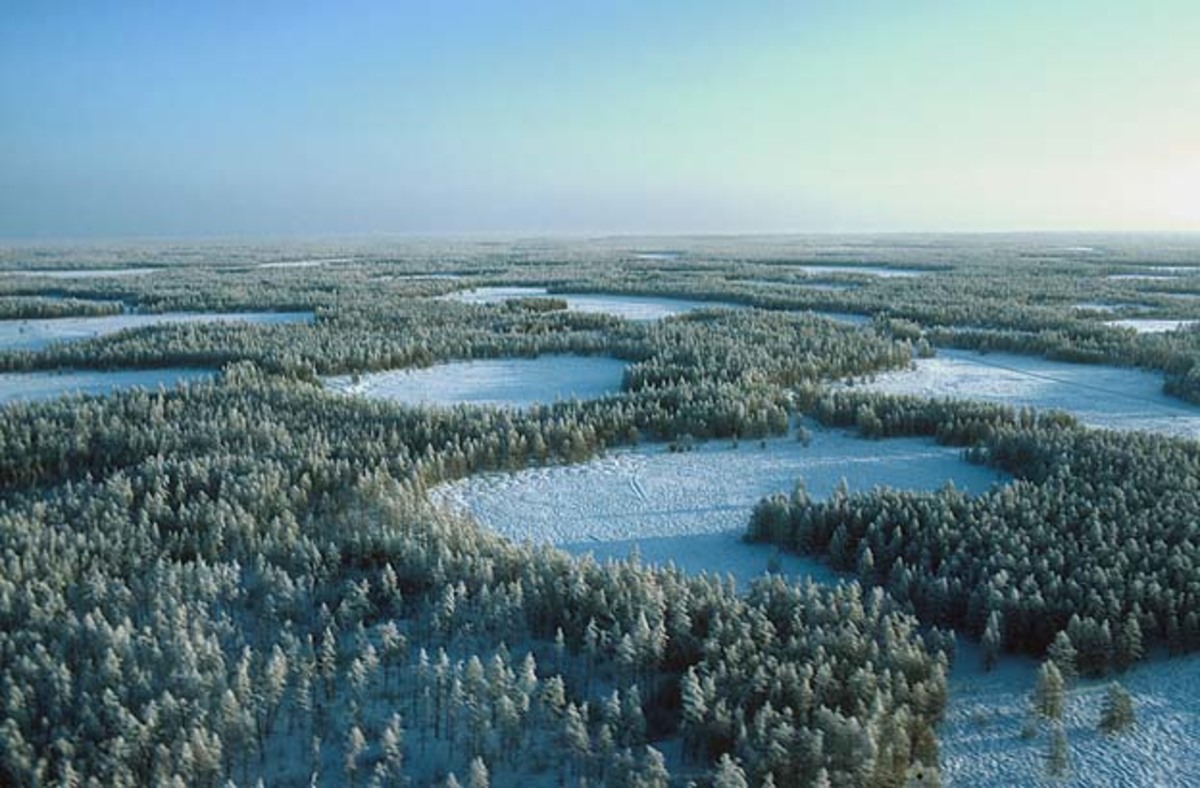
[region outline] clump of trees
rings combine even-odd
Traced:
[[[55,298],[36,296],[0,296],[0,320],[53,319],[71,317],[94,317],[120,314],[123,310],[123,303],[112,301],[101,301],[72,298]]]
[[[1174,654],[1200,649],[1200,593],[1191,569],[1200,559],[1196,527],[1200,503],[1191,490],[1200,471],[1200,447],[1195,442],[1151,435],[1084,430],[1056,417],[983,406],[848,394],[820,400],[814,409],[818,417],[834,423],[866,423],[874,434],[928,434],[946,442],[967,444],[966,457],[1010,473],[1015,480],[972,497],[950,487],[934,493],[883,489],[852,495],[837,491],[828,501],[813,501],[802,491],[761,501],[751,520],[747,538],[826,557],[835,569],[860,572],[861,581],[882,586],[927,622],[998,641],[1004,649],[1040,655],[1065,632],[1074,670],[1087,676],[1121,670],[1142,658],[1149,643],[1164,643]]]
[[[898,785],[912,762],[936,763],[935,726],[946,700],[944,640],[922,636],[915,619],[880,592],[766,582],[743,597],[727,582],[627,562],[601,565],[546,549],[517,546],[425,507],[425,485],[464,473],[540,461],[575,461],[639,425],[629,402],[567,403],[517,414],[468,408],[445,411],[414,410],[332,396],[311,385],[235,364],[215,382],[177,389],[9,407],[1,424],[3,570],[0,574],[1,779],[12,784],[92,778],[108,784],[252,782],[286,773],[303,782],[313,773],[350,782],[429,781],[444,773],[499,780],[546,772],[568,779],[665,785],[670,772],[657,742],[679,735],[690,744],[685,770],[705,775],[726,756],[753,782],[793,783],[799,772],[838,781]],[[662,411],[676,420],[687,410],[681,402]]]

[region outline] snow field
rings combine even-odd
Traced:
[[[36,372],[0,373],[0,405],[13,402],[51,400],[63,395],[84,394],[93,395],[106,394],[119,390],[131,388],[155,389],[160,385],[171,387],[178,384],[211,379],[214,373],[209,370],[178,368],[115,371],[79,370],[64,372]]]
[[[867,442],[840,431],[814,430],[808,447],[789,437],[742,442],[735,448],[730,440],[715,440],[698,445],[693,451],[673,453],[660,443],[616,451],[581,465],[535,467],[511,473],[484,474],[433,488],[430,498],[452,510],[472,514],[485,526],[515,541],[550,542],[576,553],[592,552],[598,559],[625,557],[636,544],[644,560],[662,565],[670,561],[689,572],[732,573],[741,585],[765,571],[774,548],[740,542],[754,505],[764,496],[790,492],[799,478],[813,496],[827,496],[844,478],[850,490],[865,490],[881,484],[899,488],[938,489],[950,481],[957,487],[979,492],[1002,478],[989,469],[962,462],[958,451],[916,438]],[[808,558],[780,555],[785,572],[830,580],[834,576],[822,565]]]
[[[232,323],[277,324],[312,322],[314,315],[310,312],[237,312],[231,313],[198,313],[124,314],[96,317],[79,317],[0,321],[0,350],[38,350],[56,341],[75,341],[97,337],[123,330],[165,324],[228,322]]]
[[[0,271],[0,275],[34,277],[56,279],[114,278],[143,275],[162,270],[161,268],[143,267],[136,268],[54,269],[14,270]]]
[[[405,404],[449,407],[464,404],[519,408],[536,403],[548,403],[573,397],[589,399],[620,391],[626,363],[613,358],[558,355],[547,355],[532,359],[516,358],[475,360],[449,363],[421,369],[396,370],[362,375],[356,379],[348,375],[325,378],[326,387],[340,393],[389,400]]]
[[[939,728],[942,763],[941,774],[944,785],[996,786],[1193,786],[1200,785],[1200,705],[1193,690],[1200,682],[1200,655],[1173,659],[1155,657],[1119,675],[1099,680],[1080,680],[1068,691],[1063,721],[1070,752],[1070,771],[1064,780],[1051,780],[1046,774],[1046,758],[1049,748],[1049,724],[1041,722],[1033,739],[1021,735],[1031,717],[1030,696],[1036,686],[1038,663],[1028,657],[1005,656],[989,674],[982,671],[979,647],[959,641],[958,657],[950,677],[950,698],[946,718]],[[1135,728],[1115,736],[1102,735],[1097,728],[1107,684],[1115,678],[1132,694],[1137,722]]]
[[[1106,321],[1106,325],[1118,328],[1132,328],[1138,333],[1166,333],[1195,325],[1200,321],[1194,320],[1166,319],[1138,318]]]
[[[969,351],[939,350],[936,357],[915,360],[915,369],[878,374],[873,382],[860,385],[867,390],[929,398],[950,398],[984,400],[1020,407],[1029,406],[1070,412],[1086,425],[1118,430],[1141,430],[1185,437],[1200,437],[1200,408],[1162,394],[1163,377],[1159,374],[1137,369],[1051,361],[1042,358],[1000,353],[981,354]]]

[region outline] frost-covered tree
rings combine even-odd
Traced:
[[[1053,661],[1045,661],[1039,669],[1037,683],[1034,693],[1033,700],[1035,710],[1040,716],[1052,720],[1061,720],[1065,698],[1065,686],[1062,675]]]
[[[1126,689],[1117,682],[1111,682],[1107,688],[1098,727],[1105,734],[1118,734],[1136,725],[1136,716],[1132,697]]]

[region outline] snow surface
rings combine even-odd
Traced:
[[[606,314],[637,321],[650,321],[705,308],[740,308],[735,303],[650,296],[611,294],[571,294],[549,293],[547,288],[533,287],[499,286],[478,288],[451,293],[440,298],[475,304],[493,304],[516,299],[535,297],[542,298],[550,297],[566,300],[568,309],[580,312]]]
[[[979,492],[1003,478],[992,470],[963,462],[957,449],[942,447],[924,439],[864,440],[843,431],[814,429],[808,447],[791,438],[769,438],[763,447],[759,441],[741,441],[736,449],[730,440],[709,441],[688,452],[671,453],[662,443],[618,450],[580,465],[535,467],[515,472],[483,474],[433,488],[430,499],[453,510],[474,515],[482,524],[515,541],[550,542],[576,553],[592,552],[597,558],[624,557],[636,543],[643,559],[659,564],[671,560],[691,572],[732,573],[741,585],[765,571],[773,547],[743,544],[740,540],[755,504],[766,495],[790,492],[799,478],[813,496],[827,496],[844,477],[851,490],[865,490],[880,485],[912,489],[938,489],[951,480],[957,488]],[[828,580],[834,577],[822,564],[803,557],[780,555],[785,572]]]
[[[312,312],[245,312],[241,313],[192,313],[126,314],[92,317],[79,317],[0,321],[0,350],[38,350],[56,341],[75,341],[109,334],[126,329],[133,329],[162,324],[227,322],[240,322],[260,324],[275,324],[309,322],[313,320]]]
[[[169,387],[181,383],[211,379],[214,375],[211,370],[179,368],[162,368],[164,369],[115,371],[75,370],[63,372],[22,372],[0,373],[0,404],[21,401],[51,400],[65,394],[107,394],[117,390],[132,388],[156,389],[160,384]]]
[[[1074,309],[1102,312],[1115,312],[1132,310],[1145,308],[1145,305],[1127,302],[1080,302],[1073,305]]]
[[[868,315],[846,312],[828,311],[812,310],[815,314],[839,323],[856,326],[863,326],[869,324],[872,318]]]
[[[877,375],[874,381],[859,387],[867,390],[929,398],[971,399],[1071,412],[1084,424],[1108,429],[1141,430],[1185,437],[1200,437],[1200,408],[1162,394],[1162,375],[1138,369],[1052,361],[1036,357],[999,353],[981,354],[969,351],[939,350],[937,357],[915,360],[915,370],[889,372]]]
[[[1030,696],[1036,684],[1037,662],[1027,657],[1003,656],[991,673],[983,673],[978,646],[958,641],[958,656],[950,676],[950,694],[946,716],[939,728],[943,783],[948,786],[1026,786],[1043,785],[1094,786],[1200,786],[1200,706],[1194,689],[1200,685],[1200,655],[1173,659],[1153,658],[1116,677],[1133,697],[1137,724],[1133,729],[1111,738],[1096,730],[1108,680],[1080,681],[1068,694],[1064,716],[1072,769],[1064,780],[1054,781],[1045,776],[1045,760],[1049,747],[1049,727],[1041,725],[1035,738],[1022,738],[1022,729],[1030,716]]]
[[[163,269],[150,267],[141,267],[139,268],[95,269],[51,269],[29,270],[8,270],[0,271],[0,275],[23,276],[56,279],[115,278],[149,274]]]
[[[1191,274],[1200,273],[1200,266],[1190,265],[1161,265],[1157,266],[1150,266],[1145,269],[1150,271],[1166,273],[1176,273]]]
[[[451,406],[465,404],[520,408],[535,403],[546,403],[570,398],[591,399],[620,390],[626,363],[613,358],[563,355],[547,355],[534,358],[512,358],[477,360],[448,363],[420,369],[409,369],[363,374],[356,383],[352,375],[325,377],[325,385],[336,392],[415,405]]]
[[[1175,275],[1154,274],[1146,273],[1124,273],[1120,274],[1109,274],[1106,278],[1110,280],[1140,280],[1163,281],[1169,281],[1178,279],[1179,277]]]
[[[1166,333],[1197,324],[1200,321],[1194,320],[1166,319],[1138,318],[1106,321],[1106,325],[1119,328],[1131,328],[1140,333]]]
[[[794,267],[809,274],[856,274],[876,276],[882,278],[909,278],[924,275],[925,271],[914,269],[893,268],[878,266],[839,265],[803,265]]]
[[[796,287],[811,290],[834,292],[842,292],[854,289],[856,285],[840,283],[823,283],[817,282],[809,283],[801,281],[763,279],[731,279],[730,282],[734,284],[741,284],[767,288],[778,287]]]
[[[337,258],[319,258],[289,261],[284,261],[261,263],[257,267],[261,269],[281,269],[302,268],[319,267],[325,264],[353,262],[355,258],[343,257]]]

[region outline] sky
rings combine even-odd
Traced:
[[[375,2],[203,2],[0,0],[0,236],[14,238],[501,233],[688,233],[1073,230],[1200,230],[1200,3],[1195,0],[859,0],[711,2],[707,0],[447,0]]]

